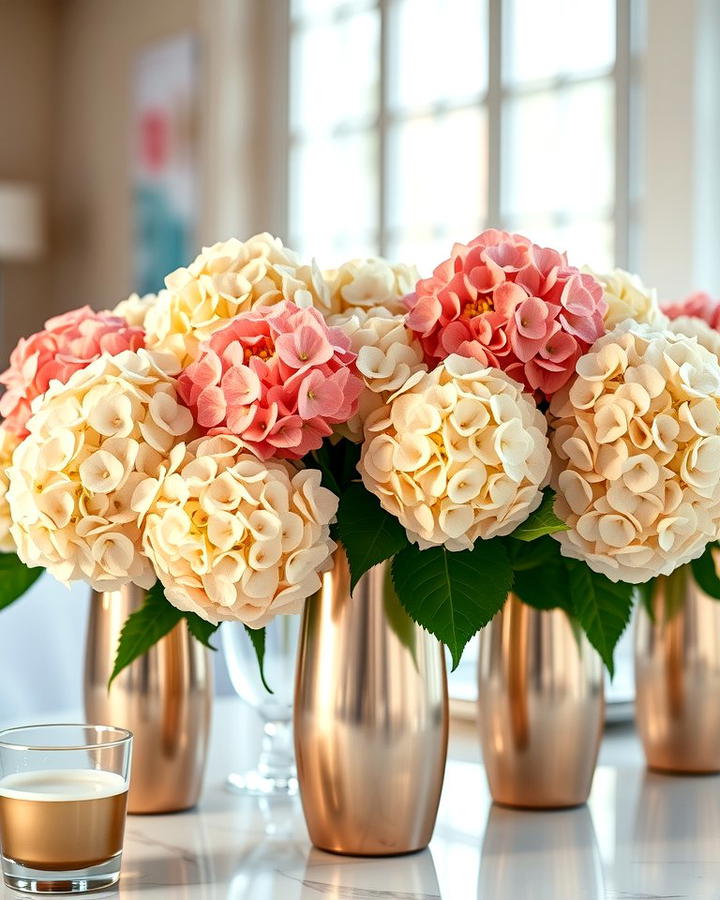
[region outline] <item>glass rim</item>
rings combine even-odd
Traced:
[[[95,725],[91,723],[45,723],[36,725],[16,726],[0,730],[0,748],[18,751],[77,751],[118,747],[131,741],[133,737],[133,733],[127,729],[116,726],[102,725]],[[101,742],[87,742],[79,744],[56,745],[48,744],[19,743],[5,738],[14,734],[21,732],[44,731],[52,729],[70,729],[68,728],[89,729],[102,733],[112,732],[118,735],[117,739]]]

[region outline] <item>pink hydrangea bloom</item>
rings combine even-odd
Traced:
[[[715,300],[707,292],[697,291],[683,300],[674,302],[665,302],[661,304],[662,312],[671,319],[686,316],[702,319],[713,329],[720,331],[720,300]]]
[[[98,313],[86,306],[47,320],[43,330],[26,339],[21,338],[11,355],[9,368],[0,375],[0,382],[6,386],[6,391],[0,399],[0,414],[6,419],[3,426],[24,437],[27,433],[25,425],[30,415],[32,401],[47,390],[52,379],[65,383],[74,372],[84,368],[103,354],[114,355],[129,349],[134,351],[144,346],[144,330],[129,326],[125,319],[107,312]]]
[[[225,327],[214,333],[204,345],[198,360],[187,368],[179,378],[179,393],[193,412],[200,427],[212,434],[231,433],[237,436],[260,458],[298,458],[319,447],[334,425],[345,422],[356,413],[362,382],[356,372],[355,355],[350,349],[350,341],[339,328],[327,326],[321,314],[314,308],[300,308],[289,300],[272,307],[260,307],[236,317]]]
[[[438,266],[431,277],[418,282],[415,293],[406,298],[409,309],[407,323],[421,340],[427,364],[435,366],[453,352],[476,358],[483,364],[501,369],[532,391],[548,398],[564,385],[574,371],[576,360],[606,331],[603,320],[607,306],[600,283],[592,276],[568,265],[565,255],[551,249],[541,248],[522,236],[492,229],[484,232],[467,245],[456,244],[449,259]]]

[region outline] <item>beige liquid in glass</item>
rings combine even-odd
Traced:
[[[0,779],[0,846],[5,857],[32,869],[66,871],[81,869],[103,863],[122,851],[128,785],[120,775],[99,770],[52,770],[12,774]]]

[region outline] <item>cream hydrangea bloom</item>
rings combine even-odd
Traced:
[[[167,290],[162,291],[145,320],[147,347],[173,352],[183,367],[197,358],[199,344],[237,315],[260,305],[272,305],[283,300],[291,300],[300,306],[316,305],[321,309],[328,307],[328,289],[319,270],[313,266],[301,265],[296,254],[283,246],[279,239],[263,232],[245,241],[232,239],[205,248],[187,268],[180,268],[165,278]]]
[[[9,485],[8,469],[11,464],[12,454],[22,439],[16,434],[0,425],[0,552],[5,553],[16,552],[15,542],[10,531],[12,522],[7,497],[7,493]]]
[[[163,584],[168,600],[181,610],[193,612],[214,624],[226,620],[238,620],[253,628],[260,628],[278,614],[298,613],[306,599],[320,587],[320,572],[327,568],[335,545],[329,535],[329,525],[336,515],[338,498],[320,485],[320,473],[316,469],[298,470],[285,461],[262,461],[244,449],[241,441],[234,436],[222,435],[193,441],[182,466],[154,484],[145,484],[144,546]]]
[[[708,542],[716,538],[720,524],[720,367],[719,360],[693,340],[637,324],[629,323],[602,338],[577,362],[577,377],[570,387],[555,396],[550,407],[552,439],[557,464],[552,483],[557,490],[556,511],[570,529],[558,535],[564,556],[584,560],[591,568],[615,581],[642,583],[700,556]]]
[[[405,314],[407,311],[402,301],[405,296],[413,291],[420,275],[414,266],[402,264],[393,264],[382,258],[367,258],[348,261],[337,269],[324,272],[325,280],[330,284],[329,309],[330,314],[341,313],[357,307],[368,309],[381,306],[393,314]]]
[[[484,368],[478,361],[452,354],[431,373],[419,372],[381,408],[367,419],[359,469],[365,486],[378,497],[383,507],[397,517],[421,549],[442,544],[454,551],[469,549],[477,539],[509,534],[541,503],[541,489],[547,481],[550,462],[545,420],[529,396],[522,394],[520,385],[498,369]]]
[[[33,403],[33,413],[28,423],[29,434],[15,451],[9,473],[8,497],[13,523],[11,530],[20,557],[28,566],[44,566],[62,582],[82,579],[99,591],[114,590],[131,581],[147,589],[156,581],[150,562],[142,551],[138,515],[133,506],[133,495],[143,481],[158,474],[186,451],[181,442],[191,434],[193,420],[189,410],[178,402],[173,375],[178,370],[175,357],[141,350],[102,357],[72,375],[66,385],[54,381],[47,393]]]
[[[609,331],[628,319],[641,323],[659,325],[664,319],[659,306],[655,289],[646,287],[638,276],[620,268],[616,268],[607,273],[598,273],[587,267],[582,270],[594,276],[602,285],[608,308],[604,318],[606,327]]]
[[[391,314],[384,306],[366,310],[358,307],[341,314],[334,315],[328,318],[328,324],[339,328],[350,338],[352,351],[357,354],[356,366],[364,384],[364,389],[359,398],[358,412],[346,423],[335,428],[337,432],[357,443],[363,440],[363,424],[371,413],[386,403],[390,395],[400,389],[414,373],[427,368],[423,361],[422,348],[412,332],[404,325],[404,316]]]
[[[158,299],[157,295],[152,293],[141,296],[134,292],[126,299],[118,303],[110,312],[114,315],[119,316],[124,319],[132,327],[144,328],[145,319],[149,311],[156,303]]]
[[[703,319],[692,316],[680,316],[673,319],[667,319],[663,327],[675,334],[696,339],[699,344],[717,357],[720,357],[720,333],[712,328]]]

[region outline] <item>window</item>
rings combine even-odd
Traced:
[[[615,264],[633,267],[639,200],[634,161],[638,136],[631,131],[638,69],[635,46],[643,0],[304,0],[292,0],[290,32],[289,246],[329,267],[351,257],[378,253],[396,261],[416,263],[423,276],[448,255],[454,240],[467,241],[488,225],[523,232],[542,244],[566,250],[572,263],[604,270]],[[472,641],[450,683],[454,698],[475,698],[477,640]],[[631,660],[628,638],[618,651],[618,674],[609,696],[628,700]]]
[[[600,268],[631,263],[637,199],[629,189],[635,139],[629,128],[634,70],[631,31],[639,0],[396,0],[293,0],[290,34],[290,190],[288,244],[328,266],[353,256],[378,253],[398,261],[415,262],[424,274],[448,254],[453,240],[468,240],[489,224],[525,232],[541,243],[568,250],[571,261]]]

